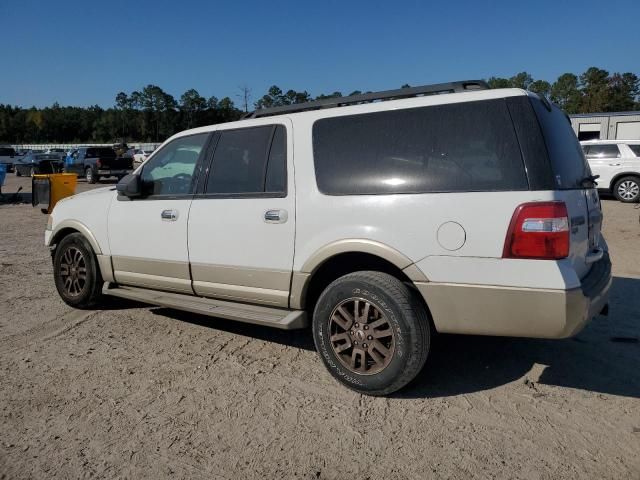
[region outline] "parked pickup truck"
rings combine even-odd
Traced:
[[[118,157],[115,151],[109,147],[81,147],[72,154],[71,162],[68,162],[65,166],[65,171],[69,173],[75,173],[80,177],[85,177],[88,183],[96,183],[103,177],[109,177],[114,176],[119,179],[132,172],[133,168],[133,158]]]

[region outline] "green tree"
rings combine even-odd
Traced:
[[[520,72],[514,76],[509,79],[510,86],[514,88],[519,88],[527,90],[533,81],[532,77],[529,73],[525,72]]]
[[[582,102],[580,108],[580,113],[599,112],[609,111],[610,94],[609,85],[609,73],[605,70],[595,67],[591,67],[580,76],[580,83],[582,94]]]
[[[571,73],[564,73],[552,84],[550,92],[551,100],[558,105],[569,114],[579,113],[582,101],[582,95],[579,89],[578,78],[577,76]]]
[[[487,81],[489,88],[494,89],[503,88],[507,88],[511,87],[511,83],[510,83],[509,79],[498,77],[490,77]]]
[[[197,115],[207,107],[207,100],[199,94],[196,89],[189,89],[180,97],[180,109],[185,114],[186,120],[186,128],[192,128],[197,122]]]
[[[640,92],[640,80],[637,75],[628,72],[621,74],[617,73],[613,74],[609,80],[609,111],[622,111],[633,110],[637,103],[637,98]]]
[[[531,83],[528,88],[529,91],[548,97],[550,93],[551,89],[550,83],[544,80],[536,80]]]

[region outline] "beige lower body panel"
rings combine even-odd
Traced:
[[[174,292],[186,293],[193,294],[192,290],[188,263],[184,262],[169,261],[150,259],[144,259],[133,257],[127,257],[113,256],[112,259],[114,281],[120,284],[129,285]]]
[[[289,307],[289,292],[291,277],[291,271],[250,268],[237,266],[215,265],[193,263],[190,268],[193,279],[193,288],[197,295],[208,297],[282,307]]]
[[[197,295],[208,297],[235,301],[252,303],[284,307],[288,306],[289,290],[278,290],[227,284],[197,281],[193,281],[193,288]]]
[[[415,284],[428,305],[437,331],[443,333],[507,336],[542,338],[565,338],[576,334],[595,316],[601,311],[607,301],[608,287],[596,298],[588,298],[584,296],[581,289],[565,290],[514,288],[504,287],[424,282]]]
[[[102,277],[105,282],[115,282],[114,278],[112,265],[111,260],[111,256],[105,255],[96,255],[97,260],[98,264]]]

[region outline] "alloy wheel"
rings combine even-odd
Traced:
[[[339,303],[333,310],[329,319],[329,328],[331,345],[336,356],[342,365],[354,373],[369,375],[378,373],[388,366],[393,358],[396,341],[394,330],[386,317],[378,307],[369,301],[362,298],[350,298]]]
[[[620,197],[626,200],[632,200],[637,197],[640,193],[640,187],[637,183],[632,180],[626,180],[621,183],[618,186],[617,192]]]
[[[81,294],[87,282],[87,273],[86,262],[83,253],[76,247],[70,246],[65,252],[61,259],[60,268],[60,275],[62,279],[64,288],[66,293],[71,296],[77,296]]]

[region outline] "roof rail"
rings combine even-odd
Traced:
[[[429,95],[453,93],[489,89],[488,84],[482,80],[467,80],[460,81],[405,88],[340,97],[335,97],[296,104],[260,109],[245,114],[241,119],[257,118],[289,113],[293,113],[307,111],[380,101],[415,97]]]

